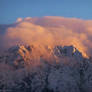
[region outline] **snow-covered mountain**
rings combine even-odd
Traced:
[[[63,47],[59,45],[52,48],[48,46],[43,47],[41,46],[28,45],[28,46],[21,45],[17,45],[10,48],[1,55],[0,56],[0,90],[3,91],[22,92],[92,92],[92,59],[86,58],[83,57],[81,52],[77,51],[79,50],[72,46],[65,46]]]

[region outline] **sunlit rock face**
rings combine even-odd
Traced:
[[[1,55],[0,62],[2,62],[8,64],[12,66],[14,66],[17,68],[18,66],[19,68],[27,66],[25,65],[30,65],[32,63],[38,64],[39,61],[39,64],[41,60],[45,60],[47,62],[52,63],[56,61],[59,62],[63,63],[67,61],[68,60],[61,62],[60,60],[64,59],[62,58],[72,59],[77,62],[81,62],[83,60],[83,56],[82,55],[75,47],[71,46],[63,46],[65,47],[60,46],[56,46],[53,48],[47,48],[49,47],[44,48],[44,53],[42,53],[38,50],[40,49],[41,51],[41,47],[39,46],[40,47],[36,47],[33,45],[26,46],[20,45],[22,46],[18,45],[16,46],[14,46],[10,48]],[[70,63],[69,61],[68,63]]]

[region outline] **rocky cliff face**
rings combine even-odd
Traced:
[[[92,90],[92,60],[88,58],[84,58],[82,55],[82,53],[78,51],[79,50],[72,46],[63,46],[65,47],[60,46],[56,46],[52,48],[48,46],[43,47],[39,46],[39,47],[32,45],[25,46],[21,45],[22,46],[16,45],[18,46],[11,47],[0,56],[0,90],[5,90],[16,91],[23,92],[21,91],[28,92],[91,92]]]

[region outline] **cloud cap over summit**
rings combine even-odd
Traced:
[[[90,56],[92,53],[92,20],[85,20],[74,18],[57,17],[53,16],[45,16],[47,17],[33,18],[29,17],[22,19],[23,18],[18,18],[18,19],[15,23],[8,25],[0,25],[0,46],[1,50],[3,48],[9,47],[16,44],[32,44],[44,46],[50,46],[52,47],[56,45],[72,45],[77,48],[80,52],[82,52],[84,56]],[[3,34],[1,33],[4,32]]]

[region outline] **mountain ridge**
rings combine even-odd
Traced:
[[[39,52],[39,45],[38,49],[33,45],[25,45],[27,46],[22,45],[18,45],[10,48],[1,56],[0,57],[0,90],[4,90],[8,91],[8,90],[16,92],[16,91],[19,92],[91,92],[92,90],[92,64],[91,59],[83,57],[82,55],[75,47],[71,46],[63,46],[63,47],[59,45],[52,48],[50,46],[46,47],[45,48],[47,52],[43,53]],[[48,51],[48,53],[50,54],[46,55]],[[42,48],[40,49],[41,51],[42,49]],[[47,57],[48,59],[45,58]]]

